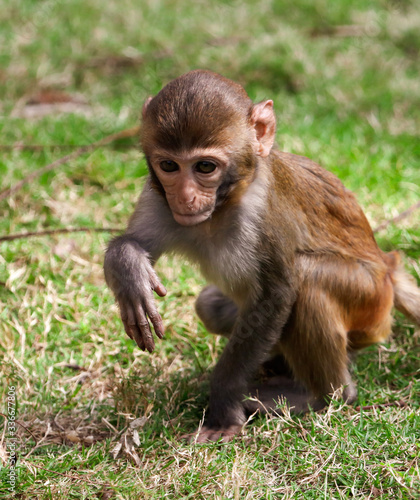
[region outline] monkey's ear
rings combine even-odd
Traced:
[[[266,100],[254,105],[251,114],[251,124],[254,128],[256,141],[254,148],[255,152],[258,156],[265,157],[269,155],[274,143],[276,126],[276,122],[273,107],[273,100]]]
[[[149,96],[145,101],[142,108],[142,114],[143,120],[145,117],[147,108],[149,104],[153,97],[151,96]]]

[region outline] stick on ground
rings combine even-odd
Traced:
[[[77,158],[83,154],[94,150],[100,147],[121,139],[137,136],[140,130],[139,125],[131,128],[123,130],[119,132],[111,134],[98,141],[91,144],[80,147],[73,152],[29,174],[13,186],[4,190],[0,194],[0,201],[6,198],[23,187],[26,184],[45,173],[53,170],[57,167]]]

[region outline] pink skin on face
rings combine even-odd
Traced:
[[[166,197],[175,221],[184,226],[192,226],[203,222],[209,218],[213,212],[216,201],[217,190],[221,183],[227,166],[227,155],[219,149],[202,149],[183,154],[175,154],[159,150],[154,152],[151,161],[154,170],[165,191]]]

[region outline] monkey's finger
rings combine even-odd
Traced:
[[[133,339],[132,333],[127,323],[128,315],[127,308],[124,302],[120,301],[118,301],[119,308],[120,310],[120,314],[126,334],[132,339]]]
[[[136,325],[130,325],[124,324],[124,327],[127,334],[131,339],[135,341],[138,346],[142,351],[146,350],[142,335],[141,335],[140,331]]]
[[[152,290],[153,290],[160,296],[158,297],[163,297],[168,293],[166,289],[158,279],[156,277],[156,281],[153,281],[152,284]]]
[[[145,344],[141,333],[137,326],[135,316],[132,308],[124,305],[124,309],[125,317],[122,317],[124,328],[128,336],[135,341],[139,348],[144,351],[145,349]]]
[[[128,325],[127,322],[123,321],[123,325],[126,333],[129,337],[130,338],[135,341],[139,348],[144,351],[145,349],[144,343],[140,333],[136,325]]]
[[[154,349],[155,345],[149,323],[147,319],[146,314],[141,304],[135,305],[134,311],[135,313],[137,326],[140,331],[145,348],[151,353]]]
[[[165,296],[167,294],[167,290],[166,289],[162,284],[156,274],[152,274],[151,277],[151,281],[152,289],[161,297]]]
[[[124,329],[127,335],[130,339],[134,340],[133,337],[132,328],[123,321],[123,323]]]
[[[195,442],[200,444],[208,442],[215,442],[219,440],[222,434],[222,431],[218,430],[211,429],[204,426],[199,432],[198,434],[195,438]]]
[[[196,439],[196,443],[216,442],[227,443],[231,441],[241,431],[242,427],[241,425],[233,425],[226,428],[214,429],[204,426],[200,431]]]
[[[143,351],[147,350],[146,349],[144,341],[142,334],[136,324],[131,327],[132,328],[133,334],[134,339],[139,348]]]
[[[156,316],[149,316],[150,320],[152,323],[156,334],[159,339],[163,339],[164,335],[164,326],[163,321],[159,314],[155,317]]]
[[[145,306],[146,312],[152,324],[156,334],[159,339],[162,339],[164,336],[164,326],[163,321],[157,309],[153,300],[146,300]]]
[[[167,292],[166,288],[159,282],[156,286],[154,286],[153,290],[161,297],[162,297],[166,296]]]

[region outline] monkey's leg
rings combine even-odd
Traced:
[[[279,398],[285,398],[290,407],[296,412],[308,411],[308,401],[314,409],[315,403],[308,392],[292,378],[292,372],[283,355],[276,350],[270,358],[261,365],[259,377],[264,379],[263,383],[256,382],[250,389],[250,394],[253,400],[246,400],[243,405],[249,413],[257,410],[270,411],[278,407]],[[196,302],[196,311],[206,328],[210,332],[228,337],[231,334],[238,315],[238,308],[234,302],[226,296],[214,285],[209,285],[202,290]]]
[[[349,371],[349,361],[347,333],[344,323],[345,312],[328,294],[312,285],[301,291],[300,295],[296,303],[290,326],[284,333],[280,342],[283,353],[293,372],[296,379],[304,384],[317,398],[322,398],[343,386],[343,398],[350,403],[356,399],[357,392]]]
[[[249,390],[249,385],[258,369],[266,359],[268,353],[272,350],[279,338],[283,327],[289,316],[296,296],[294,290],[286,280],[279,282],[270,279],[272,275],[266,274],[264,284],[264,289],[260,291],[260,296],[241,309],[228,342],[214,370],[211,381],[210,392],[209,412],[204,426],[196,436],[197,442],[216,441],[220,439],[227,441],[239,432],[246,420],[246,412],[244,406],[244,400]]]
[[[232,300],[225,295],[214,285],[207,285],[201,292],[195,304],[196,312],[209,332],[226,336],[230,335],[238,316],[238,307]]]
[[[250,385],[249,392],[250,399],[245,399],[242,404],[248,413],[260,412],[281,413],[281,404],[285,402],[293,413],[299,413],[308,411],[310,406],[315,411],[325,406],[325,401],[321,398],[316,398],[300,383],[294,380],[291,370],[284,357],[278,350],[274,349],[272,356],[260,366],[260,376],[263,380]],[[226,296],[214,285],[209,285],[202,290],[196,302],[196,311],[208,331],[228,337],[231,333],[238,316],[238,308],[234,302]]]
[[[281,342],[279,342],[274,349],[272,357],[263,363],[260,372],[260,376],[255,383],[250,386],[249,399],[244,400],[244,407],[250,414],[257,411],[264,413],[283,414],[285,404],[292,413],[303,413],[309,411],[310,408],[315,411],[321,409],[325,406],[326,402],[324,398],[317,398],[300,382],[294,379],[293,373],[283,354],[281,354]],[[283,335],[287,335],[287,331],[290,326],[285,324]]]
[[[238,316],[238,307],[230,298],[223,294],[217,286],[213,285],[207,285],[201,292],[195,304],[196,311],[207,330],[212,333],[228,337],[232,332],[233,328]],[[292,374],[291,370],[282,354],[274,349],[272,356],[262,364],[260,371],[260,376],[266,378],[276,377],[280,375],[290,379],[292,378]]]

